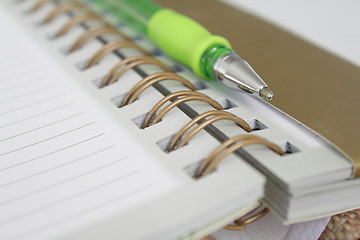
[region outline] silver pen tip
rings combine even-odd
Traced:
[[[262,88],[259,92],[260,97],[264,99],[269,101],[273,99],[274,97],[274,93],[267,87],[263,87],[265,88]]]
[[[249,64],[243,59],[234,53],[229,53],[231,54],[226,54],[219,58],[215,64],[213,70],[213,75],[215,79],[227,86],[234,89],[240,90],[240,89],[246,92],[260,96],[263,99],[269,101],[273,99],[274,95],[267,85]]]

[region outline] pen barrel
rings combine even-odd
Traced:
[[[148,0],[116,0],[123,3],[129,8],[131,9],[131,12],[136,12],[136,13],[141,15],[144,18],[148,20],[158,11],[162,9],[160,6]]]
[[[169,55],[184,64],[192,68],[196,74],[204,78],[209,78],[202,68],[201,64],[203,55],[207,50],[219,45],[224,46],[230,49],[231,47],[228,41],[222,37],[213,35],[204,28],[198,23],[191,19],[183,15],[177,13],[169,9],[161,9],[154,14],[148,22],[147,31],[150,38],[162,49]]]
[[[162,9],[160,6],[148,0],[91,0],[93,1],[103,9],[101,10],[109,11],[113,15],[122,20],[126,22],[136,29],[146,34],[147,25],[150,18],[158,11]]]

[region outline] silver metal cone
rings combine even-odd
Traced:
[[[271,100],[274,96],[274,95],[267,85],[249,64],[243,59],[234,53],[230,53],[223,56],[215,63],[213,73],[216,79],[225,85],[229,87],[234,89],[246,91],[246,92],[256,94],[262,98],[266,100]]]

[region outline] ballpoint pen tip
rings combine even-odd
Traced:
[[[273,99],[274,97],[274,93],[267,87],[265,87],[261,89],[259,93],[259,94],[261,97],[262,98],[269,101]]]
[[[263,99],[269,101],[273,99],[274,95],[267,85],[249,64],[243,59],[234,53],[230,53],[222,56],[218,59],[213,67],[213,75],[215,79],[227,86],[234,89],[241,90],[246,92],[255,94],[259,96]]]

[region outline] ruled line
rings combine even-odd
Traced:
[[[36,78],[32,78],[16,85],[11,86],[4,88],[0,88],[0,92],[4,92],[4,91],[8,92],[10,90],[31,84],[34,84],[32,83],[40,81],[49,80],[44,78],[46,77],[50,77],[46,74],[42,74],[44,75],[37,76]]]
[[[92,174],[105,169],[109,167],[113,166],[121,162],[127,158],[129,158],[126,156],[124,157],[119,159],[115,161],[109,163],[90,170],[83,173],[63,180],[35,190],[19,196],[17,196],[2,202],[0,202],[0,206],[5,206],[24,199],[25,198],[30,197],[37,194],[57,187],[71,182],[73,181]]]
[[[140,173],[140,169],[137,169],[110,180],[79,192],[75,194],[68,196],[64,198],[61,198],[57,200],[40,207],[38,207],[20,214],[14,216],[3,220],[0,220],[0,226],[5,225],[6,225],[13,222],[37,213],[51,208],[72,200],[101,189],[116,183],[139,173]]]
[[[50,113],[63,108],[71,105],[75,103],[76,102],[71,102],[66,104],[49,110],[36,114],[32,116],[12,122],[8,123],[4,125],[0,125],[0,128],[6,127],[11,125],[25,121],[30,119],[35,118],[39,116],[46,115],[44,114]]]
[[[65,92],[61,93],[57,95],[49,97],[33,103],[26,105],[24,105],[20,107],[4,112],[0,113],[0,115],[4,115],[9,113],[14,112],[18,110],[26,108],[32,106],[45,102],[49,100],[51,100],[61,96],[64,96],[65,94]]]
[[[115,144],[110,146],[109,146],[83,156],[61,164],[55,166],[39,172],[11,181],[0,185],[0,188],[7,187],[9,186],[29,179],[52,171],[63,167],[77,162],[82,160],[100,153],[112,148],[116,146]]]
[[[27,237],[33,236],[42,232],[58,226],[62,224],[67,223],[80,217],[85,216],[103,208],[107,207],[121,201],[140,193],[148,189],[154,185],[152,184],[148,184],[134,189],[125,193],[120,194],[113,198],[107,200],[103,202],[87,208],[83,210],[65,217],[59,219],[52,222],[25,232],[9,238],[3,240],[16,240],[21,239]]]
[[[23,199],[31,196],[62,185],[68,183],[69,183],[82,177],[87,176],[109,167],[115,165],[129,157],[126,156],[122,158],[104,165],[98,167],[90,170],[83,173],[52,184],[36,190],[30,192],[13,198],[7,200],[2,202],[0,202],[0,206],[2,206],[10,204]]]
[[[11,59],[13,56],[14,58],[19,56],[20,55],[25,55],[28,53],[25,50],[21,49],[14,48],[16,49],[12,51],[14,52],[4,54],[0,56],[0,61],[5,61],[3,60]]]
[[[39,70],[39,67],[35,68],[32,68],[24,71],[16,72],[15,74],[11,74],[3,76],[0,77],[0,81],[4,82],[5,81],[13,81],[15,77],[17,77],[27,74],[32,73]]]
[[[0,66],[0,70],[6,69],[7,71],[26,63],[27,64],[29,64],[29,60],[24,58],[23,56],[21,59],[17,58],[12,59],[8,59],[7,62],[8,63],[10,62],[11,64],[3,64]]]
[[[51,85],[37,89],[30,91],[26,93],[21,94],[21,95],[14,96],[10,98],[3,100],[0,101],[0,104],[5,103],[10,101],[19,99],[20,98],[34,94],[48,89],[57,86],[57,84],[53,84]]]
[[[88,138],[84,140],[70,145],[59,149],[39,156],[13,165],[0,169],[0,172],[3,171],[16,167],[26,164],[50,155],[60,152],[64,150],[69,149],[71,148],[79,145],[92,140],[101,136],[105,135],[105,133],[102,133],[95,136]]]
[[[70,130],[49,138],[44,139],[40,141],[27,145],[13,150],[0,154],[0,156],[2,156],[18,151],[35,145],[51,140],[56,138],[73,132],[82,128],[88,127],[89,126],[95,123],[93,122],[89,123],[84,125]]]
[[[11,139],[15,137],[16,137],[32,132],[46,127],[51,126],[53,125],[67,120],[81,115],[85,113],[84,112],[80,112],[80,113],[75,114],[67,117],[45,125],[35,128],[32,129],[15,135],[2,139],[0,139],[0,142]]]

